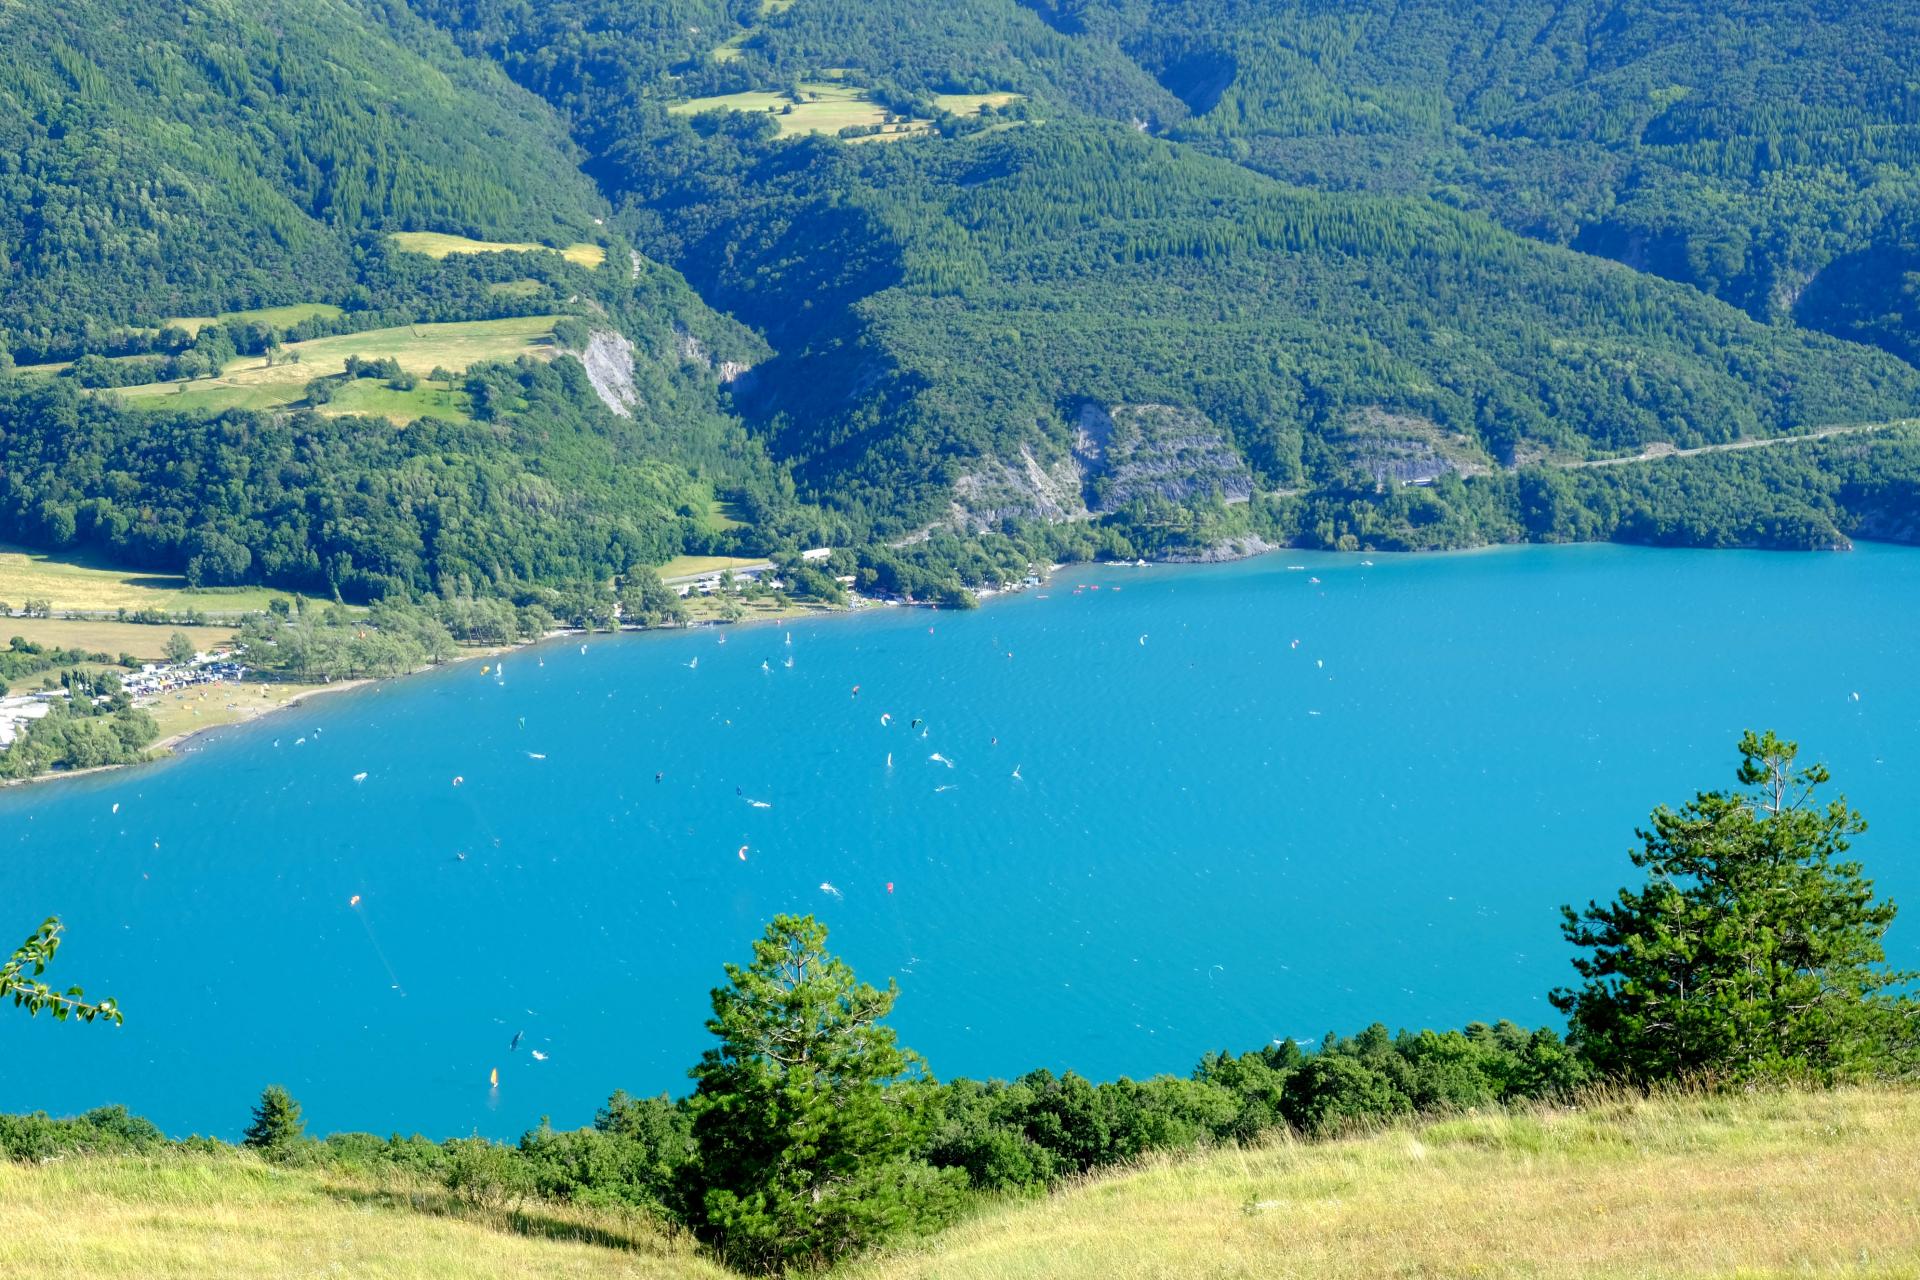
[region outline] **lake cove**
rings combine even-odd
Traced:
[[[68,1112],[119,1101],[173,1131],[237,1136],[262,1086],[288,1085],[314,1128],[514,1136],[540,1119],[578,1126],[613,1089],[679,1092],[705,1041],[706,994],[776,911],[815,912],[863,977],[902,984],[894,1024],[940,1075],[1012,1075],[1041,1065],[1101,1077],[1187,1071],[1204,1052],[1365,1026],[1452,1027],[1473,1019],[1557,1022],[1544,993],[1570,978],[1556,910],[1626,883],[1634,828],[1654,805],[1730,783],[1740,730],[1772,726],[1827,764],[1872,828],[1855,846],[1881,892],[1909,907],[1888,938],[1896,965],[1920,963],[1919,551],[1866,545],[1846,556],[1539,547],[1431,557],[1280,556],[1206,569],[1085,568],[971,614],[897,610],[794,624],[564,641],[366,688],[194,740],[180,760],[0,795],[7,928],[20,935],[56,911],[70,930],[54,976],[123,1003],[124,1030],[0,1019],[0,1107]]]

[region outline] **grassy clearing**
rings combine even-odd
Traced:
[[[202,652],[225,645],[232,639],[233,629],[225,626],[181,627],[87,620],[49,619],[30,619],[16,617],[0,619],[0,641],[17,635],[44,645],[106,653],[115,657],[125,652],[143,661],[157,661],[163,659],[166,640],[175,630],[186,634]]]
[[[236,322],[241,323],[256,322],[278,329],[283,329],[315,316],[334,318],[344,314],[340,307],[322,303],[301,303],[289,305],[228,312],[215,317],[173,317],[163,322],[163,326],[179,328],[196,335],[200,329],[210,324]]]
[[[990,107],[999,109],[1021,99],[1024,95],[1008,92],[997,92],[984,94],[937,94],[933,100],[940,109],[957,116],[967,117],[981,114],[983,108]]]
[[[520,1216],[461,1210],[436,1191],[363,1184],[305,1171],[276,1169],[244,1154],[69,1160],[36,1167],[0,1163],[0,1209],[10,1226],[0,1236],[0,1275],[76,1277],[80,1280],[169,1280],[218,1276],[226,1280],[278,1280],[293,1276],[351,1276],[368,1280],[489,1280],[535,1276],[568,1280],[712,1280],[727,1274],[637,1218],[543,1206]]]
[[[818,81],[797,85],[798,99],[783,91],[751,91],[694,99],[669,108],[676,114],[693,115],[716,110],[774,114],[782,137],[813,133],[832,134],[851,126],[883,126],[887,118],[886,109],[871,99],[866,90],[854,86]],[[924,132],[929,121],[908,121],[890,128],[899,133]],[[873,136],[895,136],[891,133]]]
[[[925,134],[932,128],[929,120],[913,118],[888,122],[888,111],[871,97],[866,89],[829,78],[799,84],[794,92],[757,90],[693,99],[670,107],[675,114],[692,115],[718,110],[774,115],[782,138],[811,133],[835,134],[847,127],[881,127],[881,133],[858,136],[850,141],[891,140]],[[999,108],[1019,99],[1023,95],[1002,92],[982,94],[936,94],[935,103],[943,110],[962,117],[979,115],[985,106]],[[740,45],[752,35],[751,30],[735,37],[713,54],[716,60],[725,62],[738,55]]]
[[[411,391],[397,390],[378,380],[360,379],[343,385],[321,411],[328,416],[361,415],[387,418],[396,425],[405,425],[424,416],[459,422],[469,421],[469,398],[464,391],[447,389],[444,385],[423,380]]]
[[[709,499],[705,522],[708,528],[723,531],[746,527],[746,522],[738,518],[738,512],[734,504],[720,499]]]
[[[175,613],[194,608],[210,616],[265,611],[269,600],[293,594],[264,587],[193,591],[183,577],[128,569],[85,554],[55,555],[0,543],[0,599],[19,609],[27,598],[47,599],[54,610],[112,611],[121,608],[153,608]],[[28,624],[25,618],[4,619],[17,629]],[[30,625],[47,625],[40,619]]]
[[[849,1269],[860,1280],[1013,1280],[1017,1277],[1309,1277],[1320,1280],[1384,1276],[1527,1277],[1531,1280],[1621,1280],[1644,1277],[1903,1276],[1920,1274],[1920,1092],[1851,1089],[1828,1093],[1604,1103],[1578,1111],[1468,1117],[1323,1145],[1288,1144],[1153,1166],[965,1223],[922,1248]]]
[[[738,569],[743,567],[764,565],[768,562],[763,559],[719,556],[701,556],[684,555],[676,557],[657,567],[656,572],[664,579],[669,580],[716,572],[723,569]]]
[[[561,248],[532,242],[494,242],[471,239],[462,236],[428,232],[397,232],[387,238],[397,248],[403,251],[423,254],[437,260],[456,253],[521,252],[558,252],[569,262],[596,270],[605,260],[605,247],[596,244],[578,243]]]
[[[112,393],[124,397],[129,406],[143,409],[200,412],[219,412],[231,409],[266,411],[283,408],[301,398],[300,388],[286,384],[229,379],[223,378],[141,384],[115,389]]]
[[[487,285],[487,293],[492,296],[527,297],[535,297],[540,295],[546,287],[541,281],[527,278],[517,280],[498,282]]]
[[[343,372],[349,354],[368,359],[391,358],[423,379],[437,366],[458,372],[485,360],[509,360],[523,354],[548,359],[557,351],[551,341],[556,315],[479,321],[413,325],[315,339],[287,345],[279,362],[269,365],[264,357],[243,357],[229,363],[218,378],[136,385],[115,390],[130,406],[218,411],[231,408],[270,410],[301,402],[309,380]],[[321,410],[331,416],[367,412],[405,422],[427,414],[462,416],[465,398],[424,384],[414,392],[381,394],[385,386],[364,382],[344,389]]]

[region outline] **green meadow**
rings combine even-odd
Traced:
[[[693,115],[719,110],[774,115],[783,138],[811,133],[834,134],[847,127],[885,126],[889,113],[860,87],[819,81],[797,84],[793,95],[783,91],[749,91],[694,99],[672,106],[674,114]],[[924,132],[929,122],[922,120],[901,122],[891,127],[898,133]]]
[[[545,360],[554,353],[551,337],[556,315],[406,326],[327,337],[287,345],[271,364],[263,357],[242,357],[228,363],[217,378],[144,384],[114,390],[130,406],[215,411],[230,409],[273,410],[303,402],[309,381],[343,372],[348,356],[393,360],[422,380],[413,391],[397,391],[378,379],[358,379],[341,386],[321,411],[331,416],[358,414],[385,416],[401,425],[423,416],[463,417],[466,406],[465,394],[426,380],[429,373],[439,367],[458,373],[477,363],[528,355]]]
[[[821,80],[800,83],[791,91],[754,90],[687,100],[670,108],[675,114],[695,115],[711,111],[731,111],[775,116],[782,138],[810,134],[836,134],[849,127],[878,127],[882,132],[855,137],[850,141],[891,140],[928,133],[932,121],[916,118],[888,120],[891,114],[862,87],[837,81]],[[1019,99],[1021,95],[1008,93],[934,95],[939,109],[960,116],[979,115],[984,107],[1000,107]]]
[[[263,612],[272,598],[289,598],[293,593],[262,587],[193,589],[183,576],[126,568],[83,553],[54,554],[0,543],[0,601],[19,611],[28,599],[46,600],[55,614],[70,611],[94,613],[146,609],[175,613],[196,610],[211,617]],[[57,617],[50,620],[7,619],[14,630],[69,624]],[[98,636],[73,639],[89,648],[109,648]]]
[[[390,243],[403,251],[422,254],[437,260],[452,254],[465,254],[499,252],[557,252],[570,262],[592,269],[598,268],[605,260],[605,247],[596,244],[580,243],[559,247],[530,242],[501,242],[477,240],[462,236],[431,232],[396,232],[388,237]]]
[[[314,317],[337,318],[345,313],[340,307],[325,303],[309,302],[287,305],[228,312],[215,316],[191,317],[173,317],[164,321],[163,327],[179,328],[196,335],[205,326],[217,323],[257,323],[276,329],[284,329]]]

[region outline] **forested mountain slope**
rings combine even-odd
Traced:
[[[1734,6],[1654,0],[1169,0],[1033,0],[1060,31],[1120,45],[1187,105],[1168,133],[1286,179],[1322,186],[1423,193],[1482,212],[1526,234],[1579,247],[1707,290],[1764,319],[1786,319],[1883,345],[1910,358],[1920,349],[1912,273],[1920,272],[1920,90],[1911,73],[1920,52],[1920,10],[1892,1],[1754,0]]]
[[[360,279],[357,237],[382,230],[430,230],[562,244],[585,237],[602,202],[578,172],[562,124],[490,66],[457,56],[446,39],[398,5],[369,0],[283,0],[247,7],[201,0],[163,4],[77,0],[62,5],[0,4],[0,264],[7,276],[0,320],[16,359],[62,358],[113,327],[303,301],[348,302]]]
[[[1320,488],[1349,474],[1360,453],[1455,454],[1458,470],[1637,447],[1652,441],[1699,442],[1899,415],[1920,403],[1911,366],[1748,317],[1685,288],[1507,234],[1478,210],[1452,211],[1427,194],[1433,182],[1332,180],[1261,158],[1307,135],[1387,156],[1459,147],[1447,85],[1492,72],[1452,66],[1468,46],[1506,30],[1490,4],[1436,32],[1430,65],[1355,46],[1372,34],[1363,12],[1230,3],[1031,5],[985,0],[956,9],[882,0],[623,7],[586,0],[538,7],[418,0],[417,6],[568,112],[626,231],[686,274],[706,299],[766,333],[780,355],[736,401],[795,465],[811,494],[890,531],[939,516],[952,493],[998,492],[970,515],[1072,513],[1079,488],[1098,510],[1097,467],[1075,456],[1082,414],[1132,403],[1164,404],[1202,414],[1195,447],[1224,438],[1262,489]],[[1373,105],[1359,89],[1301,87],[1278,53],[1241,73],[1230,49],[1289,47],[1297,33],[1402,86]],[[1247,485],[1217,470],[1168,476],[1159,497],[1243,496]],[[840,126],[848,94],[879,104],[882,124]],[[1635,24],[1635,46],[1662,47],[1676,20]]]
[[[679,262],[699,286],[768,331],[783,355],[764,369],[753,410],[775,424],[773,439],[826,501],[845,502],[868,491],[941,500],[943,484],[1029,446],[1044,466],[1067,456],[1086,405],[1167,404],[1196,408],[1247,459],[1261,488],[1310,488],[1343,472],[1357,423],[1397,420],[1396,439],[1454,438],[1496,465],[1671,441],[1693,444],[1901,414],[1920,392],[1913,369],[1879,354],[1756,323],[1691,291],[1578,255],[1542,248],[1476,220],[1412,199],[1326,195],[1285,187],[1123,129],[1061,122],[965,138],[945,147],[865,147],[792,173],[767,164],[734,186],[710,178],[699,203],[662,203],[665,224],[713,229],[686,241]],[[775,227],[813,218],[860,247],[829,260],[845,274],[822,280],[819,263],[794,263]],[[829,166],[847,199],[818,205],[806,189]]]
[[[48,548],[88,547],[142,567],[202,567],[211,583],[254,580],[351,597],[603,584],[628,567],[728,542],[716,501],[722,493],[774,510],[778,470],[719,404],[716,371],[763,359],[765,343],[705,306],[680,278],[604,230],[606,205],[554,111],[400,4],[374,0],[272,0],[246,7],[210,0],[160,5],[83,0],[52,7],[0,2],[0,333],[0,537]]]
[[[153,567],[218,564],[225,575],[358,595],[588,586],[676,551],[763,551],[820,541],[863,546],[878,584],[948,595],[1045,555],[1200,553],[1226,541],[1425,547],[1517,537],[1607,536],[1833,546],[1854,528],[1904,528],[1912,433],[1856,437],[1866,462],[1819,450],[1784,455],[1815,471],[1781,493],[1711,485],[1713,510],[1687,513],[1649,472],[1568,479],[1561,463],[1920,415],[1915,194],[1914,17],[1893,5],[1764,0],[1734,22],[1700,0],[1489,0],[1469,6],[1304,0],[646,0],[196,0],[153,6],[98,0],[45,9],[0,0],[0,365],[23,369],[0,393],[0,536],[53,548],[84,544]]]

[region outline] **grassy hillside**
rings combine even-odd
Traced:
[[[931,1239],[842,1269],[856,1280],[1293,1276],[1332,1280],[1389,1275],[1588,1280],[1651,1277],[1902,1276],[1920,1270],[1920,1092],[1882,1089],[1604,1102],[1578,1108],[1467,1116],[1330,1142],[1227,1150],[1088,1182],[1040,1201],[1006,1203]],[[532,1203],[515,1212],[467,1208],[435,1188],[270,1166],[245,1153],[225,1152],[141,1157],[76,1157],[40,1166],[0,1164],[0,1273],[101,1278],[225,1275],[245,1280],[339,1269],[366,1277],[638,1277],[684,1280],[725,1275],[686,1244],[629,1215]]]
[[[1575,1110],[1464,1117],[1322,1145],[1284,1145],[1151,1166],[960,1225],[921,1248],[847,1269],[861,1280],[1060,1280],[1138,1277],[1191,1280],[1259,1275],[1341,1280],[1388,1276],[1526,1277],[1535,1280],[1647,1277],[1898,1276],[1920,1270],[1920,1093],[1859,1091],[1608,1103]]]
[[[0,1240],[0,1275],[56,1274],[98,1280],[170,1280],[216,1276],[255,1280],[336,1273],[395,1280],[486,1280],[533,1276],[590,1280],[697,1280],[726,1274],[641,1219],[543,1206],[518,1214],[463,1209],[438,1190],[389,1187],[271,1166],[249,1155],[227,1154],[77,1159],[36,1167],[0,1163],[0,1209],[13,1224]]]

